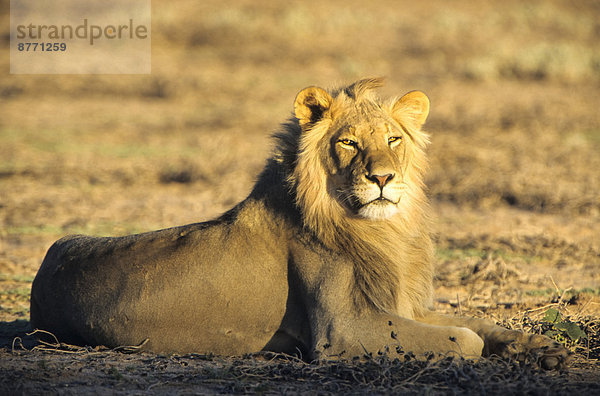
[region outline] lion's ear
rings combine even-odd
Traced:
[[[430,102],[427,96],[422,91],[411,91],[396,101],[393,106],[393,114],[401,118],[408,117],[416,122],[417,126],[420,127],[424,124],[429,113]]]
[[[308,123],[313,123],[322,118],[324,112],[331,106],[333,99],[324,89],[317,87],[308,87],[299,92],[295,99],[294,108],[296,118],[297,118],[302,126]]]

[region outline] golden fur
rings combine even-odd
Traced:
[[[448,317],[432,312],[433,249],[429,233],[429,209],[422,178],[427,167],[425,150],[430,138],[421,130],[429,112],[429,99],[418,90],[388,101],[379,100],[372,91],[383,84],[381,79],[365,79],[343,88],[328,91],[317,87],[306,88],[295,97],[294,116],[276,136],[277,146],[249,197],[217,220],[120,238],[67,237],[56,242],[49,250],[34,281],[31,296],[31,322],[34,327],[50,331],[66,342],[114,346],[138,344],[148,338],[146,349],[157,352],[239,354],[263,350],[299,354],[307,360],[388,350],[395,354],[399,351],[451,353],[473,356],[496,354],[509,358],[521,358],[535,352],[542,367],[561,368],[569,357],[566,350],[546,337],[511,331],[479,319]]]

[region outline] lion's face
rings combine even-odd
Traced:
[[[354,214],[369,219],[386,219],[396,214],[405,191],[404,169],[407,165],[407,137],[396,122],[383,114],[375,118],[372,111],[368,119],[357,114],[341,118],[341,125],[334,125],[335,131],[329,141],[331,159],[328,164],[330,174],[329,187],[330,192],[343,205]]]
[[[323,208],[335,208],[329,201],[335,201],[348,216],[374,220],[388,219],[400,212],[407,212],[413,205],[411,198],[422,199],[422,185],[421,176],[426,162],[423,150],[429,138],[420,129],[428,114],[430,101],[422,92],[412,91],[399,99],[383,103],[369,93],[370,89],[381,84],[381,79],[360,80],[346,89],[330,93],[318,87],[308,87],[298,94],[295,104],[295,113],[301,127],[299,151],[294,177],[297,181],[297,193],[304,206],[305,216],[329,216]]]

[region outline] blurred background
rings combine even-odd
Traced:
[[[179,0],[152,3],[152,73],[148,75],[9,75],[9,0],[0,0],[0,318],[28,318],[29,285],[49,245],[65,234],[121,235],[211,219],[246,197],[272,148],[270,137],[290,115],[295,94],[305,86],[347,84],[364,77],[383,76],[388,80],[380,95],[400,95],[415,88],[427,92],[432,104],[426,128],[432,135],[430,150],[431,168],[427,178],[435,219],[438,309],[452,310],[457,307],[500,316],[503,311],[541,305],[567,294],[592,314],[599,313],[600,275],[600,1],[473,1],[356,1],[302,2]]]

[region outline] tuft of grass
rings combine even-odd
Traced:
[[[583,136],[585,137],[587,141],[595,145],[600,145],[600,129],[590,129],[582,132]]]
[[[165,144],[165,142],[140,144],[134,141],[124,143],[106,142],[97,138],[85,137],[85,140],[81,138],[80,131],[74,131],[66,129],[46,130],[12,129],[0,128],[0,140],[8,147],[15,147],[21,150],[25,149],[40,153],[80,155],[82,153],[92,154],[109,159],[140,158],[154,159],[159,158],[171,158],[175,156],[185,158],[192,158],[198,154],[198,148],[190,145]],[[6,168],[6,172],[14,171],[14,164],[0,162],[2,169]]]
[[[61,227],[49,225],[38,225],[40,226],[25,225],[19,226],[9,225],[4,228],[3,233],[6,235],[58,235],[64,233],[64,229]]]
[[[525,80],[541,80],[550,79],[564,81],[577,81],[599,77],[594,65],[598,62],[598,56],[594,51],[583,46],[563,43],[559,44],[547,42],[521,48],[507,57],[499,59],[497,67],[500,75],[504,77]]]
[[[45,225],[31,226],[27,225],[21,226],[8,226],[2,231],[7,235],[53,235],[60,236],[68,234],[84,234],[93,236],[124,235],[134,234],[149,231],[146,227],[143,228],[137,224],[133,223],[129,223],[105,221],[99,221],[92,224],[80,225],[70,225],[63,227],[51,225]],[[152,229],[157,229],[157,226]]]
[[[21,287],[0,291],[0,313],[8,313],[8,314],[20,317],[27,317],[29,314],[29,303],[31,290],[29,286],[25,287]]]
[[[458,261],[474,257],[476,258],[483,259],[491,257],[498,257],[508,262],[513,261],[524,261],[527,263],[538,261],[542,259],[541,257],[510,252],[500,249],[486,250],[488,249],[462,248],[436,248],[436,257],[442,261]]]
[[[460,260],[467,258],[475,257],[480,258],[484,258],[487,253],[483,250],[467,248],[468,249],[437,248],[436,251],[436,255],[438,259],[443,260],[447,260],[451,261]]]
[[[10,281],[24,283],[31,283],[35,277],[26,275],[19,274],[0,274],[0,282],[5,281]]]
[[[120,373],[116,367],[111,367],[108,371],[109,375],[114,379],[119,381],[124,379],[123,375]]]
[[[5,294],[3,295],[10,296],[15,296],[15,298],[24,297],[28,299],[30,296],[31,289],[29,287],[25,288],[22,288],[10,289],[0,293],[0,295]]]
[[[525,294],[529,296],[540,296],[542,297],[547,296],[562,295],[571,296],[576,296],[580,294],[589,294],[597,296],[600,296],[600,288],[592,288],[570,289],[564,290],[552,288],[547,288],[543,289],[526,290]]]

